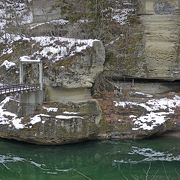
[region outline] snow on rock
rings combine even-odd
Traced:
[[[6,60],[1,64],[1,68],[3,66],[5,66],[6,70],[8,70],[13,67],[17,65],[13,62],[8,62],[10,61]]]
[[[48,112],[57,112],[58,110],[58,108],[50,107],[43,107],[43,109],[44,109]]]
[[[8,103],[11,99],[11,97],[6,97],[0,104],[0,109],[2,109],[6,103]],[[1,111],[0,110],[0,112],[1,112]]]
[[[153,96],[153,95],[140,92],[135,92],[136,95],[140,95],[150,98],[154,97]]]
[[[122,106],[124,108],[128,106],[137,106],[138,104],[134,102],[124,101],[119,101],[121,102],[114,101],[114,103],[115,107]]]
[[[32,13],[28,7],[28,6],[25,0],[20,1],[22,2],[12,1],[5,1],[5,3],[1,2],[0,3],[0,31],[2,31],[5,27],[6,25],[11,24],[16,25],[17,23],[21,25],[22,24],[27,24],[32,22],[33,21],[33,17]],[[13,17],[12,12],[15,12],[15,14]]]
[[[16,1],[12,1],[12,0],[10,1],[5,1],[5,3],[1,2],[0,3],[0,31],[1,35],[0,38],[0,43],[8,43],[13,41],[13,36],[15,36],[14,34],[10,35],[7,30],[10,24],[11,28],[13,25],[14,27],[19,29],[19,25],[23,25],[28,24],[33,22],[33,15],[31,11],[28,6],[28,4],[26,0]]]
[[[87,19],[81,19],[77,22],[82,23],[88,23],[90,21]]]
[[[53,24],[64,25],[70,22],[67,20],[61,19],[57,19],[59,20],[53,20],[49,21],[50,25],[52,23]]]
[[[25,126],[21,123],[21,119],[16,118],[12,120],[12,122],[15,128],[18,129],[23,129]]]
[[[6,125],[6,124],[10,126],[12,126],[13,124],[14,128],[19,129],[25,128],[24,127],[24,126],[21,122],[22,118],[18,118],[16,114],[9,112],[4,108],[5,104],[9,102],[12,98],[10,97],[6,97],[0,104],[0,125]]]
[[[132,119],[133,122],[135,127],[131,129],[134,130],[152,130],[158,126],[161,125],[169,119],[169,115],[174,113],[175,108],[180,107],[180,97],[178,96],[174,96],[174,98],[170,99],[169,98],[153,99],[146,101],[148,102],[142,103],[129,102],[119,101],[121,102],[114,101],[114,105],[117,107],[120,106],[124,108],[132,108],[133,106],[137,107],[137,106],[141,107],[145,109],[144,115],[137,117],[133,115],[130,115],[129,118]]]
[[[70,115],[75,115],[80,113],[78,112],[72,112],[64,111],[63,114]]]
[[[33,19],[33,15],[31,11],[27,12],[22,16],[22,18],[21,24],[23,25],[24,24],[28,24],[32,23]]]
[[[128,16],[129,14],[134,12],[136,10],[132,8],[125,8],[123,9],[113,9],[113,11],[112,11],[114,15],[112,16],[112,20],[113,20],[120,24],[121,25],[123,25],[127,23],[128,21]]]
[[[36,60],[47,59],[53,62],[55,62],[67,57],[72,56],[85,50],[89,48],[93,47],[94,43],[100,40],[92,39],[86,39],[84,40],[72,38],[66,38],[60,37],[46,36],[32,37],[28,38],[23,35],[17,35],[8,33],[4,33],[0,38],[0,43],[4,43],[2,44],[7,45],[9,46],[5,49],[9,48],[9,50],[7,51],[3,50],[2,54],[0,56],[1,56],[8,53],[12,53],[13,51],[13,43],[19,41],[27,41],[33,45],[36,45],[37,47],[36,51],[29,55],[28,56],[26,55],[20,58],[22,60],[20,61],[27,60]],[[53,20],[52,23],[68,23],[64,20]]]
[[[134,118],[134,120],[133,118],[134,124],[136,127],[131,130],[137,130],[141,129],[146,130],[152,130],[157,126],[162,124],[169,118],[167,117],[166,117],[169,113],[162,112],[158,113],[150,112],[149,114],[142,116],[138,118]]]
[[[59,119],[84,119],[84,118],[80,116],[76,116],[62,115],[57,115],[56,118]]]
[[[22,56],[21,58],[20,56],[20,61],[23,62],[33,62],[31,63],[36,62],[40,62],[40,60],[38,59],[32,59],[28,56]]]
[[[57,19],[59,20],[53,20],[43,23],[38,23],[30,25],[30,29],[34,29],[40,26],[48,24],[49,25],[65,25],[69,23],[69,21],[67,20],[61,19]]]
[[[27,123],[22,123],[24,117],[18,118],[16,114],[13,113],[6,110],[5,105],[11,100],[15,100],[11,97],[7,97],[1,102],[0,103],[0,125],[7,125],[11,128],[20,129],[28,128],[32,128],[32,125],[36,124],[40,122],[43,124],[44,124],[46,120],[43,119],[43,117],[51,117],[53,118],[66,120],[73,119],[84,119],[84,118],[80,116],[76,116],[77,113],[73,112],[66,112],[66,110],[63,114],[65,115],[61,115],[51,116],[47,114],[38,114],[31,117],[29,122]],[[57,112],[58,108],[52,108],[42,107],[48,111],[46,112]]]
[[[3,30],[6,24],[5,15],[5,9],[2,2],[0,2],[0,7],[4,7],[2,8],[0,8],[0,32]]]
[[[23,129],[29,126],[30,125],[36,124],[37,123],[41,121],[41,116],[49,116],[47,115],[40,114],[33,117],[32,117],[30,122],[26,124],[24,124],[22,123],[23,117],[19,118],[18,119],[17,115],[6,110],[4,106],[6,106],[4,105],[10,101],[11,100],[15,100],[11,97],[6,97],[0,104],[0,125],[9,125],[9,127],[13,127],[12,126],[16,129]]]
[[[31,120],[29,124],[32,124],[33,125],[39,122],[41,122],[41,117],[51,117],[49,115],[45,114],[39,114],[37,115],[36,115],[29,120]]]
[[[13,42],[22,41],[26,41],[30,42],[39,46],[39,50],[28,56],[26,56],[20,57],[21,61],[34,60],[40,60],[43,58],[53,61],[51,62],[55,62],[69,56],[72,56],[85,50],[91,47],[93,47],[94,42],[100,41],[98,40],[89,39],[85,40],[70,38],[44,36],[27,38],[27,37],[16,35],[7,33],[6,36],[4,34],[0,39],[0,43],[9,44],[9,46],[13,46]]]
[[[72,56],[90,47],[92,47],[94,42],[99,40],[91,40],[93,39],[83,40],[71,38],[55,37],[43,36],[40,37],[33,37],[29,39],[39,44],[41,48],[37,51],[28,57],[31,59],[38,59],[45,58],[54,62],[55,62],[69,56]]]
[[[20,41],[18,40],[25,41],[30,41],[30,38],[26,38],[22,33],[20,37],[20,35],[5,33],[7,34],[5,34],[1,36],[0,37],[0,43],[4,43],[5,45],[12,46],[13,42]]]
[[[0,57],[3,55],[7,54],[11,54],[13,51],[13,49],[11,48],[5,48],[7,49],[3,49],[3,51]]]

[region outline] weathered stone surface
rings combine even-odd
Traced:
[[[107,62],[105,68],[107,71],[107,76],[116,78],[120,79],[123,77],[151,79],[178,80],[179,80],[180,76],[180,67],[179,44],[179,33],[180,29],[179,18],[179,1],[176,0],[172,1],[168,1],[164,0],[160,1],[152,0],[140,0],[138,6],[139,10],[136,11],[137,15],[133,16],[133,19],[128,27],[124,26],[120,27],[122,32],[122,36],[106,47],[107,58]]]
[[[71,56],[60,61],[53,63],[48,63],[48,67],[47,74],[50,81],[50,84],[56,87],[57,86],[67,88],[88,88],[92,87],[96,77],[97,77],[99,73],[103,71],[103,67],[105,60],[105,50],[103,45],[101,41],[93,41],[93,46],[86,49],[81,52],[76,54],[75,56]]]
[[[56,1],[52,0],[40,0],[42,1],[37,0],[33,0],[31,3],[31,7],[33,14],[33,23],[42,22],[40,23],[44,22],[60,18],[61,16],[61,9],[56,7]]]
[[[90,37],[95,38],[98,33],[100,34],[99,38],[104,42],[106,49],[106,58],[105,69],[108,73],[108,76],[120,78],[127,77],[135,78],[154,79],[176,80],[180,79],[179,33],[180,29],[179,18],[179,1],[177,0],[169,1],[171,0],[163,0],[159,1],[155,0],[141,0],[137,1],[129,1],[128,7],[126,1],[119,2],[115,5],[110,0],[108,6],[117,11],[119,10],[128,12],[127,17],[127,23],[118,23],[114,21],[109,21],[109,15],[108,13],[104,16],[102,28],[96,29],[97,33],[92,33],[91,28],[93,26],[97,27],[90,21],[95,21],[94,19],[88,20],[83,23],[78,23],[78,21],[73,22],[69,22],[69,26],[65,25],[66,29],[63,35],[69,37],[85,38]],[[67,4],[73,7],[75,12],[77,11],[81,14],[81,10],[72,3]],[[71,13],[66,12],[67,19],[71,19]],[[82,2],[82,6],[86,7],[86,4]],[[134,13],[132,13],[132,9],[134,9]],[[87,8],[90,12],[90,7]]]
[[[62,144],[79,142],[84,140],[107,139],[140,139],[171,132],[171,135],[175,135],[178,136],[179,128],[179,113],[180,101],[179,86],[178,81],[175,87],[167,83],[152,83],[149,89],[149,83],[142,83],[114,83],[116,90],[109,92],[101,92],[101,98],[96,96],[97,100],[89,100],[82,102],[70,102],[68,101],[63,103],[57,102],[47,102],[40,106],[36,107],[36,110],[28,116],[23,116],[21,112],[24,109],[19,108],[18,102],[11,99],[2,107],[4,109],[2,113],[7,118],[5,114],[9,114],[8,119],[0,121],[0,137],[5,138],[12,139],[39,144]],[[17,113],[21,118],[19,119],[11,113]]]
[[[74,88],[68,88],[54,87],[46,86],[46,90],[45,94],[46,98],[46,101],[57,102],[65,103],[70,102],[76,102],[74,103],[81,102],[82,102],[93,99],[92,98],[91,93],[91,89],[89,88],[78,88],[72,89]]]
[[[145,54],[145,59],[147,66],[147,78],[158,79],[169,79],[171,80],[180,79],[180,71],[179,67],[180,63],[179,48],[179,35],[180,27],[179,20],[180,16],[177,12],[179,11],[179,6],[178,1],[174,0],[175,1],[157,1],[146,1],[145,5],[144,10],[145,15],[141,15],[141,19],[144,26]]]
[[[99,138],[122,139],[140,139],[158,135],[166,134],[169,130],[172,134],[178,135],[179,129],[179,114],[180,98],[179,93],[172,92],[172,87],[168,93],[166,85],[162,83],[161,85],[158,84],[150,89],[148,85],[141,83],[139,83],[134,86],[130,83],[122,84],[124,83],[120,84],[121,89],[117,90],[114,97],[114,92],[109,92],[109,94],[103,94],[101,99],[98,99],[101,108],[103,113],[103,117],[100,128]],[[156,92],[161,92],[160,94]],[[175,88],[176,90],[179,88]]]
[[[83,40],[71,38],[66,38],[46,36],[42,36],[38,37],[34,37],[23,39],[20,38],[16,41],[8,45],[11,50],[9,54],[2,53],[0,61],[3,64],[8,55],[9,63],[14,63],[16,64],[8,69],[3,66],[0,66],[0,72],[2,72],[2,79],[6,82],[12,82],[15,77],[17,82],[19,73],[18,70],[19,59],[27,58],[30,59],[38,59],[42,60],[44,69],[44,74],[45,84],[48,85],[56,86],[67,88],[80,88],[91,87],[94,82],[97,75],[103,71],[104,64],[105,60],[105,49],[101,41],[89,39],[90,40]],[[37,83],[38,77],[38,70],[37,65],[25,65],[26,76],[24,76],[24,83]],[[9,74],[16,74],[12,79],[8,80]],[[22,45],[26,45],[27,51],[22,50]],[[31,47],[32,46],[35,48],[31,49]]]
[[[14,124],[12,118],[9,118],[4,125],[1,121],[0,130],[0,137],[2,138],[13,139],[26,142],[40,144],[62,144],[73,143],[88,140],[96,139],[97,133],[98,135],[99,124],[101,117],[101,111],[96,101],[90,100],[92,101],[88,101],[80,103],[70,103],[65,104],[57,103],[47,103],[38,109],[38,113],[30,116],[22,117],[21,116],[21,120],[16,120],[17,123]],[[8,109],[11,110],[10,106]],[[8,103],[9,105],[13,103]]]
[[[11,83],[18,82],[18,63],[19,57],[26,56],[33,58],[42,58],[44,65],[44,81],[47,86],[45,94],[47,103],[36,109],[29,109],[30,115],[21,119],[23,112],[23,106],[18,107],[18,103],[11,100],[4,108],[9,112],[4,113],[5,117],[0,122],[0,137],[19,140],[39,144],[62,144],[82,141],[92,139],[131,139],[144,138],[169,132],[178,134],[180,129],[179,114],[179,96],[180,64],[179,33],[180,29],[179,16],[179,6],[180,4],[178,0],[128,0],[116,1],[112,0],[108,1],[101,1],[102,4],[98,7],[103,14],[102,17],[95,13],[93,3],[86,4],[84,0],[78,0],[79,4],[77,6],[77,1],[59,1],[61,6],[55,5],[55,1],[50,1],[44,0],[40,2],[35,0],[30,3],[34,18],[33,23],[23,27],[27,37],[8,43],[0,44],[0,59],[1,65],[6,59],[17,63],[13,68],[7,69],[3,66],[0,67],[1,74],[1,78]],[[101,39],[93,41],[93,46],[85,48],[81,51],[69,56],[76,47],[76,42],[73,46],[64,46],[71,41],[94,38]],[[37,78],[37,67],[33,66],[26,68],[27,72],[27,82],[34,83],[34,79]],[[75,40],[61,40],[64,38],[54,37],[51,35],[75,38]],[[63,52],[63,47],[68,51],[63,59],[58,59]],[[93,86],[93,94],[97,101],[91,101],[91,91]],[[58,47],[62,50],[54,55],[52,51],[56,51]],[[62,19],[56,25],[55,19]],[[66,12],[62,12],[63,7],[67,7]],[[121,80],[120,84],[112,80]],[[40,46],[42,41],[45,41],[44,45]],[[158,124],[158,119],[164,120]],[[31,37],[32,35],[42,37]],[[152,103],[155,104],[153,108]]]

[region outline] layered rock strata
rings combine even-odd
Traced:
[[[178,133],[180,125],[179,118],[180,96],[179,82],[180,78],[179,33],[179,0],[130,0],[116,1],[110,0],[106,1],[100,0],[96,4],[91,1],[78,0],[79,4],[73,0],[41,1],[31,0],[33,1],[10,2],[5,6],[19,13],[16,20],[12,17],[7,20],[4,15],[6,11],[4,4],[0,3],[0,34],[0,70],[2,83],[18,83],[18,69],[19,59],[31,60],[36,59],[43,61],[44,81],[45,87],[44,94],[44,103],[40,105],[33,103],[25,104],[23,98],[13,97],[1,97],[0,110],[0,137],[40,144],[61,144],[78,142],[86,140],[103,139],[134,139],[145,138],[166,133],[170,131]],[[38,70],[35,65],[25,67],[27,83],[37,83]]]

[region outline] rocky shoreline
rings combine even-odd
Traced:
[[[67,101],[63,103],[49,101],[45,102],[41,105],[37,105],[33,114],[26,114],[28,112],[23,112],[23,107],[30,105],[21,104],[18,100],[13,97],[6,97],[1,103],[1,129],[0,134],[1,138],[14,139],[19,141],[23,141],[31,143],[49,145],[73,143],[90,140],[106,140],[113,139],[117,140],[128,139],[141,139],[154,136],[167,135],[171,135],[179,137],[179,129],[180,123],[179,118],[180,98],[180,94],[170,92],[156,95],[135,91],[135,87],[127,91],[126,94],[116,94],[116,97],[112,91],[102,97],[96,97],[96,99],[91,99],[78,102],[73,102]],[[18,117],[16,114],[24,114]]]

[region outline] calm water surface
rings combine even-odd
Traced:
[[[23,144],[15,142],[4,141],[0,140],[0,180],[87,180],[109,180],[138,179],[146,180],[144,179],[163,180],[165,179],[170,180],[180,180],[180,144],[178,139],[170,138],[157,138],[159,139],[154,139],[139,141],[120,141],[90,142],[86,143],[60,146],[42,146]]]

